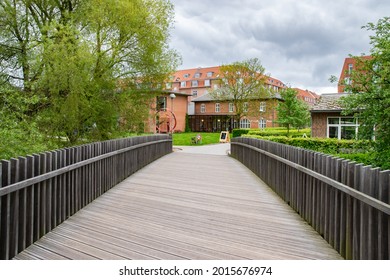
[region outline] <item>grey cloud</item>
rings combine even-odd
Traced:
[[[176,7],[176,26],[172,34],[172,47],[177,49],[182,55],[184,63],[182,68],[189,68],[201,66],[212,66],[242,60],[253,57],[258,57],[271,74],[285,82],[294,86],[299,84],[314,88],[329,87],[328,79],[331,74],[338,76],[344,58],[351,54],[369,53],[369,33],[360,27],[390,14],[390,2],[378,0],[330,0],[326,1],[316,0],[291,1],[287,0],[260,1],[254,0],[229,1],[219,0],[212,1],[200,0],[194,1],[172,0]]]

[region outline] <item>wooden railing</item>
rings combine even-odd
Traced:
[[[390,170],[382,171],[378,168],[373,168],[338,158],[311,151],[269,141],[246,138],[233,138],[231,148],[231,155],[240,161],[255,173],[309,223],[332,246],[346,259],[389,259],[390,243]]]
[[[162,156],[172,152],[172,138],[168,135],[154,135],[113,140],[48,152],[6,161],[1,161],[0,166],[0,259],[10,259],[50,231],[69,217],[114,186],[144,166]]]

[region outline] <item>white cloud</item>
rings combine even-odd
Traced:
[[[369,52],[369,33],[360,27],[370,22],[375,22],[381,18],[390,14],[390,2],[378,0],[330,0],[326,1],[314,0],[291,1],[285,0],[262,1],[254,0],[229,1],[215,0],[200,0],[194,1],[172,0],[175,6],[176,25],[172,33],[172,46],[183,56],[183,64],[180,68],[193,68],[219,65],[255,57],[260,59],[268,72],[273,76],[292,86],[312,90],[316,89],[322,92],[331,90],[336,91],[336,87],[328,82],[330,75],[339,75],[344,58],[351,54],[357,55]]]

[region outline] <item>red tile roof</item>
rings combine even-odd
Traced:
[[[220,78],[220,66],[212,66],[214,67],[196,68],[180,70],[177,71],[171,75],[171,81],[173,82],[177,82],[197,80],[202,81],[200,80],[216,79]],[[270,76],[266,82],[268,84],[273,86],[282,87],[282,88],[286,87],[284,83],[281,81],[275,78]],[[195,76],[198,75],[200,76]]]

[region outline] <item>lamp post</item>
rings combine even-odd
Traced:
[[[170,94],[171,102],[171,109],[170,124],[170,128],[172,135],[173,133],[174,128],[173,124],[173,120],[175,119],[173,119],[174,115],[173,117],[174,112],[173,107],[173,101],[176,97],[177,96],[173,93]]]

